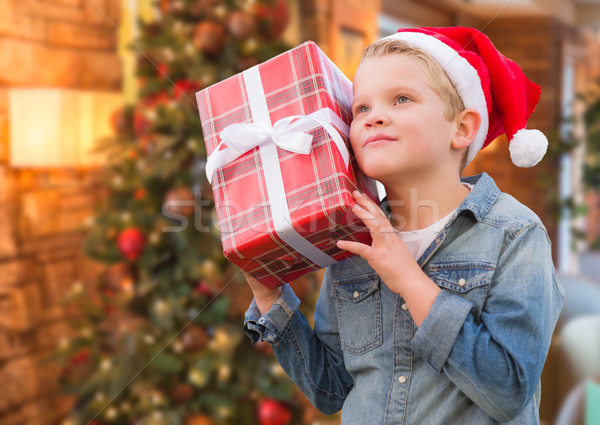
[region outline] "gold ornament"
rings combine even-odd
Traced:
[[[194,415],[187,418],[185,422],[185,425],[214,425],[214,421],[208,416],[200,414],[201,415]]]
[[[256,27],[256,23],[254,17],[249,13],[245,11],[241,10],[236,10],[230,14],[228,20],[227,24],[229,32],[236,38],[241,40],[249,37],[254,32]]]
[[[226,32],[224,27],[219,23],[211,21],[202,21],[196,27],[194,33],[193,41],[197,49],[209,55],[216,55],[220,53],[224,46],[226,41]]]
[[[202,371],[196,368],[193,368],[189,371],[188,376],[188,381],[193,385],[200,388],[207,384],[208,380],[208,375]]]
[[[184,349],[189,352],[194,352],[204,348],[208,340],[208,336],[206,332],[202,327],[194,325],[187,325],[185,329],[183,330],[181,338],[181,343]]]
[[[191,216],[195,210],[195,195],[189,187],[185,186],[179,186],[173,188],[168,191],[164,199],[164,205],[167,211],[186,216]]]

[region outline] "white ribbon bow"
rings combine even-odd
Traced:
[[[297,115],[283,118],[278,121],[271,127],[264,122],[238,123],[230,125],[221,131],[220,135],[221,141],[212,154],[207,158],[206,173],[209,182],[212,182],[213,172],[233,161],[247,152],[266,143],[272,143],[282,149],[292,152],[306,155],[310,153],[313,136],[306,133],[315,128],[322,126],[332,138],[343,158],[346,168],[348,168],[349,158],[349,152],[343,140],[337,130],[333,127],[332,122],[345,135],[349,135],[349,126],[343,121],[329,108],[324,108],[306,116]],[[227,148],[221,149],[224,144]]]

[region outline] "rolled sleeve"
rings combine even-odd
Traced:
[[[474,306],[472,302],[461,297],[452,294],[446,290],[442,290],[438,295],[429,313],[416,332],[411,343],[412,349],[415,353],[427,362],[440,374],[443,367],[449,357],[457,337],[464,323],[466,318]]]
[[[283,286],[281,295],[267,312],[262,317],[254,299],[252,301],[248,309],[245,314],[244,325],[244,332],[249,337],[253,344],[259,341],[266,341],[271,343],[275,343],[282,337],[283,332],[290,322],[293,316],[299,307],[300,301],[288,284]]]

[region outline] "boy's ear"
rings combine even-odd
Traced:
[[[479,113],[474,109],[465,109],[457,115],[455,120],[456,124],[456,132],[451,145],[455,149],[459,150],[468,147],[473,141],[478,131],[481,124],[481,118]]]

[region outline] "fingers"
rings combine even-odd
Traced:
[[[352,253],[360,256],[366,259],[366,256],[368,256],[368,252],[371,247],[368,245],[359,242],[343,240],[339,240],[337,243],[338,248],[348,251]]]
[[[363,222],[370,231],[373,236],[377,233],[393,233],[394,231],[393,227],[381,208],[365,195],[357,191],[353,191],[353,195],[357,203],[353,205],[352,210]]]
[[[356,202],[363,208],[376,217],[381,216],[385,217],[385,214],[378,205],[374,202],[365,194],[363,194],[357,190],[353,191],[353,196]]]

